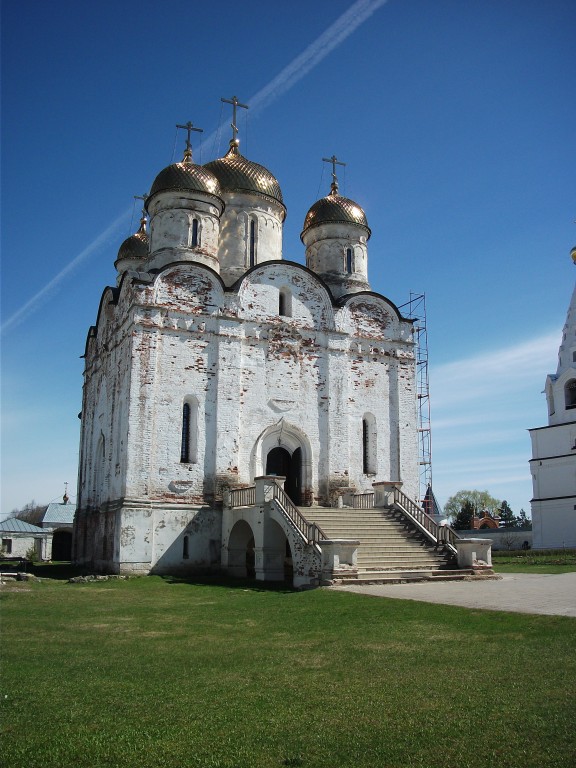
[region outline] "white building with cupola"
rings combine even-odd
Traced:
[[[558,355],[558,366],[555,374],[547,375],[545,389],[548,413],[548,425],[529,430],[532,443],[532,458],[530,463],[533,485],[533,497],[531,501],[533,532],[533,546],[540,549],[576,547],[576,291],[575,287],[569,306]],[[576,264],[576,247],[571,252],[572,259]]]
[[[104,289],[95,325],[88,331],[85,359],[78,497],[74,538],[74,562],[97,571],[124,573],[226,573],[263,579],[288,579],[296,585],[315,584],[338,573],[354,573],[376,567],[361,546],[360,515],[395,498],[418,499],[419,472],[417,401],[413,325],[390,299],[372,290],[368,277],[368,244],[371,232],[361,205],[339,194],[334,157],[331,191],[311,206],[302,225],[305,265],[283,259],[283,226],[287,211],[279,183],[269,170],[241,155],[235,126],[228,154],[201,166],[193,163],[189,138],[183,159],[160,171],[151,185],[139,230],[119,247],[116,286]],[[421,560],[431,567],[439,566],[426,544],[420,543]]]

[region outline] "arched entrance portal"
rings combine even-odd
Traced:
[[[291,501],[296,505],[301,505],[302,501],[302,452],[300,447],[296,448],[292,454],[283,447],[276,447],[268,452],[266,462],[266,475],[274,475],[286,477],[284,488]]]

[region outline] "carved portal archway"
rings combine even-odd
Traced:
[[[252,478],[268,474],[286,476],[285,490],[296,505],[311,506],[314,495],[313,489],[314,483],[310,442],[304,432],[294,425],[282,419],[277,423],[272,425],[262,432],[257,440],[253,450],[251,465]]]
[[[299,446],[292,454],[283,447],[277,446],[268,451],[266,462],[266,475],[273,475],[282,476],[286,478],[284,486],[285,491],[294,504],[298,506],[302,504],[302,451]]]

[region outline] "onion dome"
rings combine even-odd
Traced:
[[[576,246],[572,248],[570,254],[573,261],[576,265]]]
[[[339,196],[337,183],[333,182],[331,192],[326,196],[312,205],[305,218],[302,235],[311,228],[325,224],[339,223],[360,225],[366,229],[368,238],[370,237],[371,231],[368,225],[365,213],[357,203],[345,197]]]
[[[146,208],[150,200],[155,194],[165,191],[188,191],[199,192],[217,197],[220,195],[220,186],[217,178],[205,167],[191,163],[191,151],[187,149],[181,162],[172,164],[161,171],[153,182],[149,196],[146,202]]]
[[[208,171],[216,177],[223,192],[244,192],[253,193],[269,198],[283,205],[283,198],[279,183],[272,173],[260,164],[250,161],[241,155],[238,150],[239,140],[233,139],[230,143],[230,149],[224,157],[210,162],[202,167]]]
[[[147,258],[149,254],[149,238],[146,229],[146,219],[143,215],[140,221],[140,226],[137,232],[126,239],[120,247],[115,265],[126,259],[135,260],[142,260]]]

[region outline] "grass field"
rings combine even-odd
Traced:
[[[303,592],[260,590],[251,585],[207,585],[172,582],[155,576],[130,580],[74,584],[51,580],[5,587],[2,596],[2,764],[13,768],[114,767],[123,768],[268,768],[290,766],[309,768],[475,768],[486,766],[572,768],[576,762],[576,619],[478,611],[320,590]]]
[[[576,571],[576,550],[571,549],[555,550],[499,551],[492,551],[493,569],[499,573],[520,572],[533,573],[563,573]]]

